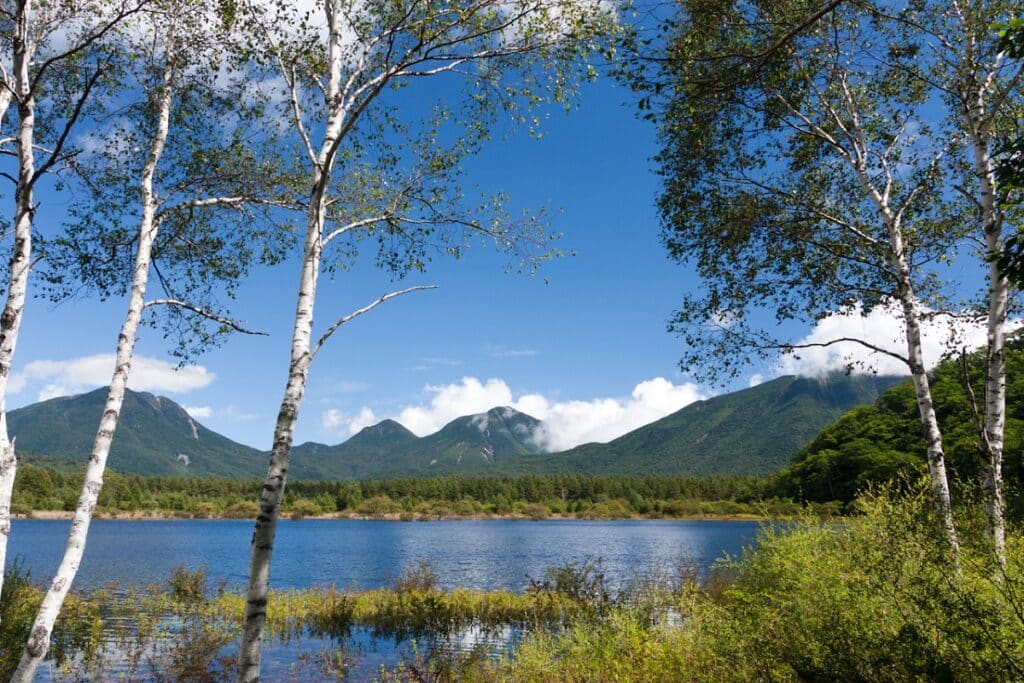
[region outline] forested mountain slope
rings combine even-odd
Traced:
[[[504,475],[565,472],[592,474],[766,474],[780,469],[825,426],[854,407],[870,403],[899,379],[835,374],[820,378],[782,377],[753,387],[699,402],[605,444],[586,444],[561,453],[542,453],[542,422],[505,406],[454,420],[435,433],[420,438],[392,419],[366,428],[341,444],[331,445],[310,442],[294,446],[289,475],[301,479],[372,479],[415,476],[468,475]],[[266,454],[208,430],[171,399],[129,391],[111,455],[111,469],[138,474],[258,477],[265,464]],[[10,412],[9,423],[20,450],[41,454],[52,461],[85,462],[103,405],[105,389],[81,395],[52,399]]]
[[[780,494],[814,501],[833,500],[852,500],[858,492],[871,485],[925,471],[925,445],[913,388],[907,380],[886,391],[874,404],[857,408],[826,428],[797,453],[794,463],[776,476],[776,488]],[[980,434],[977,420],[964,380],[964,367],[959,359],[940,364],[932,374],[931,389],[943,437],[945,451],[955,484],[979,480],[979,452]],[[1024,477],[1024,376],[1024,343],[1017,339],[1010,342],[1007,351],[1007,418],[1003,469],[1010,493],[1019,490]],[[983,401],[983,358],[977,353],[969,358],[968,369],[977,401]]]

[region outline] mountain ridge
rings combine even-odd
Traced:
[[[564,472],[596,474],[764,474],[779,470],[824,427],[852,408],[873,402],[880,393],[903,379],[889,377],[830,375],[823,379],[785,376],[745,389],[694,402],[676,412],[605,443],[587,443],[558,453],[546,453],[535,439],[544,423],[506,405],[483,412],[453,419],[434,433],[419,437],[395,420],[387,419],[364,428],[344,442],[333,445],[310,441],[293,446],[289,476],[301,479],[367,479],[458,474],[502,476]],[[205,427],[170,398],[128,390],[111,453],[110,466],[117,471],[140,474],[261,477],[265,469],[267,453],[236,442]],[[100,389],[80,395],[47,400],[9,412],[9,425],[20,449],[67,462],[86,458],[107,390]]]

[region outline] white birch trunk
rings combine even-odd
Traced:
[[[983,462],[983,485],[986,495],[986,509],[988,528],[997,562],[1003,566],[1006,562],[1005,528],[1002,469],[1006,415],[1006,382],[1005,329],[1009,299],[1009,282],[995,261],[989,263],[989,298],[987,316],[987,350],[986,357],[984,430],[983,447],[986,452]],[[988,254],[995,254],[1002,249],[1002,215],[995,196],[996,184],[994,165],[988,144],[977,120],[983,109],[983,103],[979,96],[971,125],[976,169],[980,180],[982,217],[982,227]]]
[[[901,296],[901,303],[904,313],[907,338],[908,357],[915,394],[925,438],[927,459],[935,506],[947,541],[950,546],[954,562],[958,562],[959,550],[959,543],[953,516],[951,497],[945,461],[941,430],[936,415],[930,389],[930,384],[923,358],[919,317],[916,308],[916,302],[911,292],[909,296]]]
[[[266,618],[270,566],[278,519],[286,482],[294,427],[302,401],[312,358],[311,349],[315,302],[326,218],[327,196],[339,138],[346,113],[340,98],[342,66],[342,32],[339,23],[341,9],[337,0],[328,0],[325,4],[328,27],[328,63],[327,112],[325,132],[311,175],[313,189],[307,209],[307,224],[299,282],[288,377],[277,420],[267,476],[261,494],[260,506],[253,535],[237,680],[243,683],[253,683],[260,680],[262,636]]]
[[[897,273],[898,295],[903,314],[907,345],[907,359],[910,370],[926,444],[926,454],[935,507],[955,564],[959,563],[959,543],[954,520],[941,431],[935,411],[926,367],[924,361],[918,305],[913,289],[902,230],[898,220],[890,214],[885,217],[890,239],[893,265]]]
[[[926,445],[926,455],[934,504],[955,566],[959,567],[959,542],[954,519],[941,431],[935,411],[923,355],[918,302],[914,291],[911,270],[907,257],[901,215],[894,213],[889,203],[889,187],[882,193],[875,188],[867,174],[863,163],[854,163],[854,167],[866,192],[876,206],[889,237],[889,256],[897,286],[897,297],[902,309],[907,346],[906,360],[910,370]],[[867,155],[862,152],[855,158],[862,159]]]
[[[320,238],[324,206],[321,200],[310,207],[293,332],[288,380],[279,410],[267,476],[261,492],[260,508],[255,524],[252,545],[238,673],[238,681],[258,681],[260,676],[262,634],[266,618],[270,566],[281,502],[283,498],[293,438],[293,431],[303,397],[311,358],[310,351],[316,290],[320,258]]]
[[[163,76],[163,87],[160,97],[157,127],[141,177],[142,209],[137,250],[126,316],[118,337],[115,366],[102,416],[99,423],[78,504],[74,514],[63,559],[38,611],[18,667],[11,682],[26,683],[32,681],[48,650],[53,627],[79,567],[84,551],[92,515],[102,488],[105,466],[117,424],[131,367],[133,351],[144,306],[153,244],[158,228],[155,218],[157,203],[153,188],[153,177],[164,147],[168,131],[171,102],[172,58],[168,53]]]
[[[19,174],[15,197],[15,219],[14,242],[10,261],[7,297],[0,319],[0,592],[2,588],[5,573],[7,544],[10,532],[10,510],[17,465],[14,440],[8,436],[6,408],[6,394],[25,305],[32,253],[33,185],[35,173],[34,149],[35,103],[31,90],[29,68],[34,50],[29,33],[29,14],[32,2],[26,0],[19,11],[16,29],[13,60],[14,74],[14,86],[20,96],[17,105],[19,116],[17,139]],[[12,98],[10,90],[5,88],[0,117],[5,116]]]

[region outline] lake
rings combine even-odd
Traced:
[[[754,540],[760,523],[745,521],[702,521],[634,520],[605,521],[553,520],[535,522],[512,520],[465,520],[418,522],[346,520],[286,520],[279,524],[271,574],[273,588],[306,588],[318,586],[373,588],[388,585],[407,568],[424,559],[435,566],[443,587],[504,588],[523,590],[549,567],[600,558],[607,576],[620,581],[688,564],[703,569],[726,553],[734,555]],[[76,588],[100,587],[110,581],[139,586],[166,581],[174,567],[205,568],[213,584],[225,580],[230,587],[245,585],[253,523],[247,520],[99,520],[92,522],[85,556],[75,584]],[[7,557],[20,557],[36,582],[49,581],[63,553],[70,522],[55,520],[14,520]]]
[[[352,587],[367,589],[389,585],[407,569],[424,560],[434,565],[442,587],[526,590],[532,580],[543,580],[546,568],[598,559],[610,584],[622,586],[637,577],[673,574],[683,567],[700,572],[725,555],[736,555],[756,538],[760,523],[743,521],[622,520],[618,521],[549,520],[536,522],[511,520],[463,520],[420,522],[345,520],[286,520],[279,524],[271,577],[273,588]],[[222,582],[239,589],[246,579],[253,522],[236,520],[96,520],[91,526],[86,553],[74,588],[101,587],[114,580],[122,587],[165,583],[175,567],[205,568],[211,587]],[[412,642],[376,637],[367,629],[356,628],[345,639],[304,637],[285,642],[267,641],[264,652],[265,680],[336,680],[308,662],[323,654],[343,650],[354,655],[349,680],[374,679],[382,666],[392,666],[408,654]],[[48,582],[61,557],[70,522],[50,520],[14,520],[7,557],[19,558],[36,583]],[[472,628],[440,637],[439,646],[456,651],[482,647],[497,654],[513,646],[517,633],[510,629],[494,633],[480,633]],[[106,636],[113,658],[104,675],[115,681],[124,675],[118,658],[124,659],[113,635]],[[50,661],[41,672],[42,681],[64,680]],[[232,643],[224,654],[236,651]]]

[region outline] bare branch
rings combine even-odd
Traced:
[[[175,211],[188,210],[213,206],[232,206],[236,207],[248,204],[271,206],[283,208],[296,208],[293,204],[288,202],[244,196],[233,196],[231,197],[214,197],[193,199],[166,207],[158,213],[156,217],[158,221],[163,219],[167,214]]]
[[[389,300],[415,291],[436,289],[438,285],[418,285],[401,290],[394,291],[383,295],[369,304],[349,314],[338,319],[318,340],[309,353],[311,360],[334,332],[344,324],[363,314],[368,312],[377,306]]]
[[[778,346],[765,348],[777,348],[785,350],[795,350],[811,348],[826,348],[840,343],[847,342],[858,344],[874,352],[889,356],[909,365],[909,360],[904,356],[896,352],[891,351],[861,339],[848,337],[840,337],[824,342],[810,342],[799,344],[783,344]]]
[[[260,336],[270,336],[266,332],[250,330],[242,326],[235,321],[215,314],[206,310],[177,299],[156,299],[144,302],[144,308],[159,305],[166,305],[184,309],[192,312],[200,316],[229,327],[238,332],[245,334]]]
[[[92,89],[104,71],[104,67],[99,67],[88,80],[74,108],[72,114],[66,122],[64,127],[51,154],[47,159],[36,171],[29,182],[30,187],[53,166],[59,159],[64,146],[70,133],[80,116],[85,103],[89,97]]]

